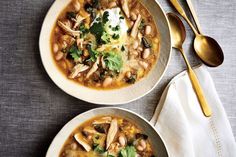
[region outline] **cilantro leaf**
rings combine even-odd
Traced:
[[[92,47],[92,45],[88,44],[87,47],[88,51],[90,55],[90,60],[93,62],[95,62],[97,58],[98,54],[98,51],[94,50]]]
[[[104,60],[106,64],[109,69],[109,70],[114,71],[115,71],[119,72],[121,69],[123,65],[123,62],[121,57],[118,53],[112,52],[108,53],[105,53],[104,56]]]
[[[135,157],[136,155],[136,148],[135,150],[134,146],[128,146],[124,148],[120,151],[119,156],[120,157]]]
[[[101,38],[103,34],[104,30],[104,26],[103,26],[102,22],[97,22],[93,24],[90,28],[90,32],[95,36],[98,43],[102,43]]]
[[[89,33],[89,29],[86,28],[84,23],[83,23],[79,26],[79,30],[82,32],[81,37],[82,38],[87,34]]]
[[[103,32],[103,36],[102,34],[101,39],[103,42],[104,44],[105,42],[105,44],[110,42],[110,37],[108,33],[107,32]]]
[[[81,55],[82,55],[82,51],[79,49],[78,48],[76,44],[75,43],[69,48],[68,52],[70,55],[74,60],[74,61],[78,60]]]

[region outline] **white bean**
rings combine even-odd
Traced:
[[[131,12],[130,17],[131,15],[131,20],[136,21],[137,17],[137,15],[133,12]]]
[[[149,57],[151,51],[150,48],[146,48],[146,50],[145,48],[142,54],[142,58],[145,59]]]
[[[142,50],[143,52],[143,49],[140,45],[137,50],[141,52]]]
[[[146,146],[146,141],[143,139],[142,138],[139,142],[141,147],[142,146],[145,150]]]
[[[135,40],[132,45],[133,49],[137,50],[136,49],[138,48],[139,44],[140,43],[136,40]]]
[[[145,28],[145,35],[147,35],[151,34],[152,28],[150,25],[147,25]]]
[[[58,52],[59,48],[58,44],[56,43],[54,43],[53,46],[53,52],[56,53]]]
[[[63,58],[64,54],[64,53],[60,51],[56,54],[55,58],[57,61],[61,60]]]
[[[138,145],[137,145],[136,149],[139,151],[143,151],[144,149],[142,146]]]
[[[112,83],[113,79],[111,77],[107,77],[104,81],[103,83],[103,87],[107,87],[108,86]]]
[[[76,150],[78,147],[76,143],[72,143],[71,145],[71,149],[74,150]]]
[[[145,69],[147,69],[149,65],[149,64],[143,61],[139,61],[139,64]]]
[[[122,147],[126,145],[126,138],[124,136],[120,136],[118,140],[119,140],[119,142]]]

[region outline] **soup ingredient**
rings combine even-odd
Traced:
[[[104,117],[94,120],[92,124],[94,125],[103,124],[110,124],[112,120],[112,117]]]
[[[126,147],[120,151],[119,157],[136,157],[136,151],[134,147],[132,146],[128,146]]]
[[[80,36],[80,31],[75,31],[70,28],[60,21],[58,21],[58,25],[67,33],[70,35],[75,36],[73,37]]]
[[[144,49],[144,50],[142,54],[142,58],[144,59],[147,59],[149,56],[151,52],[152,51],[148,48]]]
[[[145,28],[145,35],[147,35],[151,34],[152,29],[150,25],[147,25]]]
[[[139,14],[136,21],[135,22],[131,32],[131,35],[133,38],[137,38],[136,37],[138,33],[138,29],[142,19],[141,20],[141,15]]]
[[[73,78],[77,77],[79,73],[84,71],[90,68],[89,67],[89,66],[82,64],[78,64],[74,66],[72,70],[70,76],[69,74],[69,78]]]
[[[118,131],[118,124],[117,119],[113,119],[111,122],[109,130],[107,135],[106,144],[106,150],[107,150],[113,141]]]
[[[124,135],[120,135],[122,136],[119,136],[118,141],[119,139],[119,142],[122,147],[125,146],[127,141],[125,140],[127,140],[125,136]]]
[[[130,14],[128,4],[128,0],[120,0],[121,2],[122,8],[127,18],[131,17],[130,16]]]
[[[87,143],[85,139],[83,139],[82,135],[79,133],[78,133],[74,135],[75,140],[82,146],[83,146],[83,147],[88,153],[91,149],[91,146]]]
[[[100,58],[99,56],[96,61],[93,65],[91,69],[89,71],[86,76],[86,78],[88,78],[96,71],[97,71]]]
[[[104,81],[103,83],[103,87],[107,87],[108,86],[112,83],[113,79],[111,77],[107,77]]]
[[[113,52],[108,52],[110,53],[105,53],[104,56],[104,58],[103,58],[106,65],[109,69],[109,70],[119,72],[121,69],[123,64],[121,56],[117,53]]]

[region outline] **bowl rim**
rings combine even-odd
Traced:
[[[164,141],[162,136],[158,133],[157,129],[155,128],[153,124],[150,123],[150,122],[140,115],[136,113],[135,112],[128,109],[117,107],[97,107],[81,113],[77,115],[73,118],[67,122],[66,123],[60,130],[53,139],[49,146],[45,155],[45,157],[51,157],[53,150],[54,146],[58,143],[56,143],[57,141],[56,140],[60,138],[68,127],[75,121],[79,118],[87,115],[88,114],[95,112],[93,111],[104,110],[119,110],[119,111],[127,113],[132,115],[132,116],[140,118],[142,122],[143,121],[146,124],[154,131],[156,135],[160,137],[161,142],[162,142],[165,149],[167,155],[169,156],[169,155],[165,141]],[[86,119],[88,120],[92,118],[98,116],[96,115],[92,116],[89,117],[91,118]],[[70,135],[73,131],[75,130],[70,130]],[[80,125],[84,123],[86,120],[85,121],[81,122]],[[79,125],[75,127],[73,128],[79,127]],[[61,147],[60,151],[62,149]]]
[[[61,85],[57,82],[49,70],[49,69],[46,64],[46,62],[43,57],[42,53],[43,49],[42,44],[42,34],[44,27],[46,24],[48,17],[49,19],[50,10],[56,5],[57,1],[54,1],[53,3],[48,10],[44,19],[42,25],[40,32],[39,39],[39,45],[40,57],[44,68],[50,78],[56,85],[58,87],[63,91],[69,95],[74,97],[78,99],[92,104],[103,105],[109,105],[107,106],[113,105],[117,105],[126,104],[132,102],[141,98],[150,93],[159,83],[162,79],[167,70],[168,67],[171,59],[172,54],[172,50],[171,46],[172,44],[170,30],[170,25],[166,14],[163,8],[157,0],[155,0],[153,1],[157,4],[161,11],[167,24],[168,34],[166,34],[170,40],[170,43],[168,48],[170,52],[168,54],[166,65],[158,80],[153,84],[151,88],[143,92],[139,95],[129,99],[125,100],[119,100],[118,102],[106,101],[103,100],[95,101],[82,97],[81,97],[77,94],[76,93],[66,89]],[[113,91],[111,90],[97,90],[100,91]],[[154,68],[154,66],[151,71],[148,73],[151,73]],[[142,80],[147,79],[145,77]],[[155,67],[157,64],[158,63],[155,63]],[[59,68],[58,71],[59,72],[60,72]],[[138,82],[141,82],[141,79],[140,81]],[[132,85],[131,85],[129,86],[134,86]],[[89,88],[87,87],[86,87],[84,88]],[[124,87],[122,88],[127,88],[125,87]],[[157,61],[158,62],[159,58]]]

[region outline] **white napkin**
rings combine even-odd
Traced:
[[[207,100],[213,112],[212,117],[208,118],[204,116],[201,109],[187,73],[183,72],[175,77],[166,88],[162,96],[151,122],[155,126],[166,145],[169,157],[236,157],[236,145],[232,130],[221,102],[216,91],[213,81],[205,66],[201,66],[194,70],[198,78]]]

